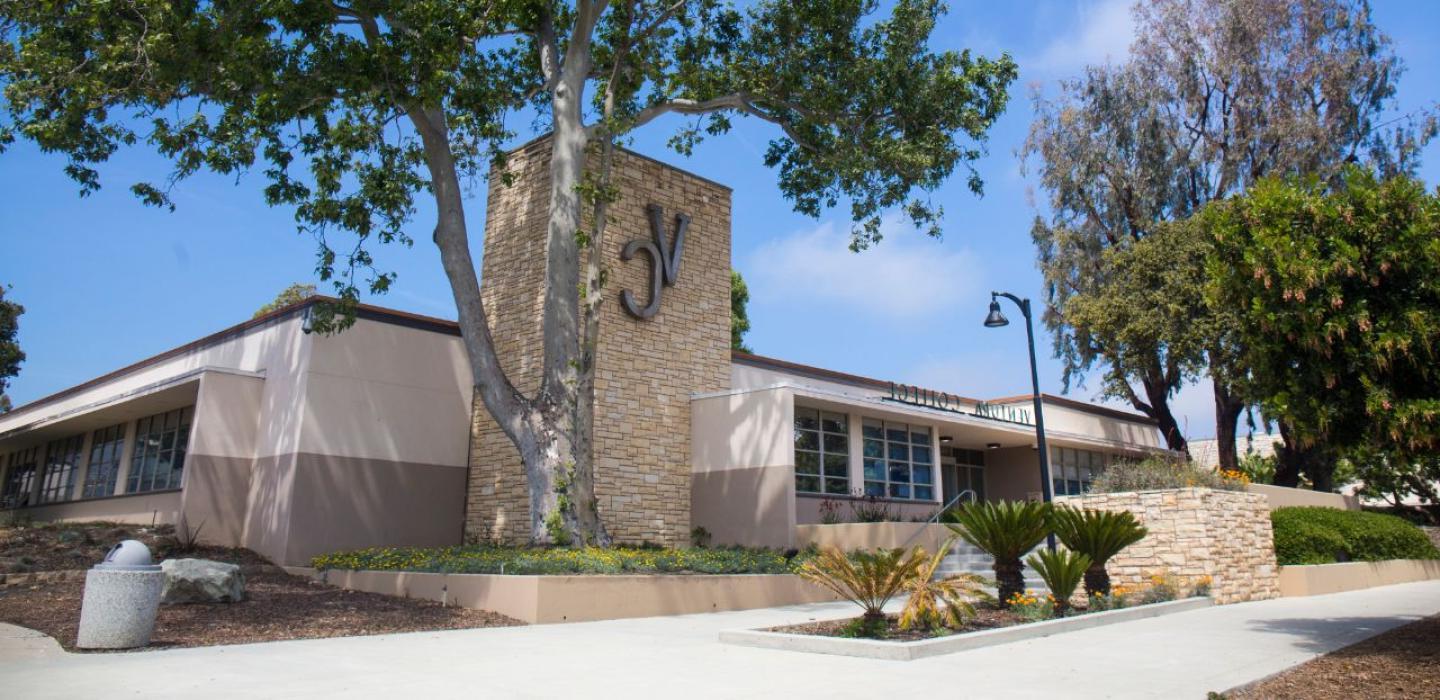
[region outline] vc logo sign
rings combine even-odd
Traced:
[[[687,229],[691,218],[684,214],[676,214],[674,242],[672,247],[665,225],[663,208],[655,204],[649,204],[647,210],[653,240],[636,239],[627,243],[621,251],[621,261],[629,261],[642,251],[648,254],[651,263],[649,304],[641,308],[633,295],[628,289],[621,292],[621,302],[626,311],[637,318],[646,319],[653,317],[659,310],[663,286],[673,286],[677,279]]]

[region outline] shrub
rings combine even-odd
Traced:
[[[812,556],[812,552],[801,552],[790,555],[771,549],[728,547],[708,549],[672,549],[629,547],[597,548],[543,548],[464,545],[444,548],[420,548],[416,547],[374,548],[339,552],[314,557],[310,565],[317,569],[366,570],[529,575],[663,573],[736,574],[790,574]]]
[[[1001,607],[1008,607],[1010,599],[1024,589],[1022,556],[1035,547],[1049,534],[1048,518],[1049,506],[1043,503],[999,501],[973,504],[947,512],[945,516],[955,521],[946,525],[966,541],[990,554],[995,560],[993,565],[998,585],[998,597]]]
[[[1244,490],[1245,480],[1225,476],[1213,470],[1198,467],[1186,461],[1154,456],[1139,460],[1123,460],[1110,465],[1092,483],[1092,492],[1105,493],[1198,487],[1228,490]]]
[[[1316,507],[1285,507],[1272,510],[1271,517],[1278,563],[1282,565],[1329,563],[1343,561],[1380,561],[1394,559],[1438,559],[1440,554],[1421,529],[1401,518],[1384,514]]]
[[[920,626],[932,629],[947,627],[954,629],[961,627],[967,619],[975,617],[974,600],[993,600],[983,588],[991,583],[976,574],[963,574],[937,579],[935,574],[954,543],[950,540],[932,556],[925,557],[923,549],[917,549],[925,560],[903,588],[910,596],[899,618],[899,628],[907,630]]]
[[[1084,576],[1084,580],[1087,596],[1106,595],[1110,592],[1110,579],[1105,567],[1106,563],[1123,549],[1143,539],[1149,531],[1129,511],[1112,512],[1059,506],[1052,510],[1051,525],[1056,535],[1068,549],[1087,555],[1090,559],[1090,565]]]
[[[888,503],[873,495],[869,495],[850,502],[853,522],[864,523],[898,522],[902,519],[896,514],[892,512]]]
[[[1037,552],[1025,560],[1042,578],[1053,596],[1056,613],[1062,616],[1067,613],[1070,608],[1069,600],[1091,564],[1091,559],[1085,554],[1062,549],[1053,551],[1047,549]]]
[[[1139,598],[1140,605],[1172,601],[1178,599],[1181,595],[1182,584],[1178,577],[1172,573],[1167,572],[1159,574],[1155,574],[1150,577],[1150,585],[1141,591]]]
[[[800,568],[796,573],[805,580],[825,588],[861,607],[863,611],[861,623],[864,636],[882,636],[887,624],[883,607],[908,584],[927,560],[922,549],[916,548],[907,551],[900,548],[877,550],[873,552],[858,551],[848,555],[836,548],[827,548]]]

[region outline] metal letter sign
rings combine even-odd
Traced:
[[[662,286],[673,286],[677,280],[685,237],[690,219],[686,214],[676,214],[676,229],[673,249],[665,229],[663,207],[651,203],[647,208],[653,241],[635,239],[626,244],[621,253],[621,261],[630,261],[638,252],[645,251],[651,259],[650,296],[648,305],[640,308],[630,290],[624,290],[621,294],[622,304],[628,313],[640,319],[647,319],[655,316],[660,306]]]

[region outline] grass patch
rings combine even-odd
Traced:
[[[316,569],[401,571],[451,573],[535,575],[696,574],[791,574],[813,553],[753,548],[688,548],[674,549],[631,547],[595,548],[546,548],[467,545],[441,548],[372,548],[340,552],[313,557],[310,565]]]

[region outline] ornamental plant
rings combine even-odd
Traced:
[[[928,560],[920,547],[909,550],[898,548],[877,550],[872,552],[858,551],[848,555],[836,548],[826,548],[798,569],[796,573],[803,579],[829,590],[861,607],[863,611],[858,631],[863,636],[882,637],[887,625],[883,607],[912,581],[919,570]]]
[[[1122,550],[1144,538],[1149,531],[1128,511],[1115,512],[1059,506],[1051,511],[1050,523],[1055,534],[1068,549],[1087,555],[1091,562],[1083,577],[1087,596],[1106,595],[1110,592],[1110,578],[1105,568],[1107,562]]]
[[[953,521],[946,525],[964,540],[990,554],[994,559],[993,567],[998,585],[998,597],[1001,608],[1009,608],[1011,597],[1024,591],[1023,565],[1021,558],[1040,543],[1049,533],[1048,518],[1049,506],[1043,503],[999,501],[973,504],[948,512],[946,517]]]
[[[1071,609],[1069,600],[1091,564],[1090,557],[1082,553],[1062,549],[1052,550],[1040,550],[1026,559],[1027,563],[1037,571],[1053,595],[1055,610],[1058,615],[1063,616]]]
[[[927,557],[903,589],[910,595],[898,621],[899,627],[905,631],[917,626],[933,629],[943,627],[958,629],[969,619],[975,616],[974,601],[993,601],[992,597],[983,589],[992,583],[977,574],[963,574],[937,579],[936,572],[953,544],[953,538],[933,555]],[[923,557],[924,549],[916,548]]]

